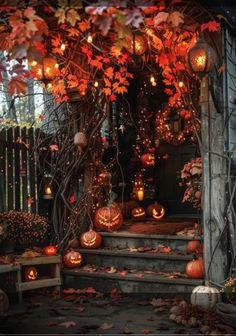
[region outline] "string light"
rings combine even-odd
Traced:
[[[99,85],[98,81],[95,81],[94,83],[94,87],[98,87]]]
[[[92,43],[93,42],[93,38],[91,34],[89,34],[87,38],[87,42],[90,43]]]

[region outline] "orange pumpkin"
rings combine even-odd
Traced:
[[[102,243],[102,236],[97,232],[91,229],[91,230],[88,231],[82,234],[82,235],[80,238],[80,243],[83,248],[91,249],[95,249],[100,247]]]
[[[195,253],[200,251],[201,249],[201,245],[202,245],[200,241],[198,240],[191,240],[193,241],[189,241],[187,245],[187,253]]]
[[[71,250],[65,254],[63,258],[64,266],[70,268],[75,268],[80,266],[82,262],[83,259],[81,254],[78,252]]]
[[[30,282],[28,281],[33,281],[37,280],[38,276],[38,274],[37,269],[33,266],[27,266],[29,267],[25,267],[24,274],[25,281]]]
[[[155,164],[155,155],[152,153],[146,153],[147,154],[143,154],[141,157],[141,162],[143,167],[153,167]]]
[[[157,204],[152,204],[148,206],[147,211],[147,215],[152,218],[158,221],[159,220],[160,220],[164,217],[165,213],[165,211],[164,207],[160,204],[155,203]]]
[[[44,249],[44,254],[48,256],[55,256],[57,253],[57,247],[53,245],[48,245],[50,246],[46,246]]]
[[[119,208],[114,206],[106,206],[108,207],[103,207],[96,210],[95,217],[95,226],[99,229],[101,229],[107,231],[115,231],[117,230],[122,226],[123,222],[123,217],[121,212]]]
[[[204,277],[205,272],[204,269],[204,263],[203,258],[199,257],[201,258],[196,258],[191,261],[188,262],[186,266],[186,273],[189,278],[196,279],[203,279]]]
[[[145,209],[141,207],[137,207],[133,209],[132,210],[132,218],[136,220],[144,219],[146,215]]]

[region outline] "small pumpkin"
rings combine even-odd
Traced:
[[[188,262],[186,266],[186,273],[189,278],[196,279],[203,279],[205,274],[204,267],[204,262],[202,257],[198,258],[196,258],[191,261]]]
[[[155,157],[154,153],[145,153],[147,154],[143,154],[141,157],[141,162],[142,166],[146,168],[151,167],[153,167],[155,164]]]
[[[207,284],[205,286],[203,285],[198,286],[193,289],[190,300],[192,305],[197,305],[202,307],[206,309],[212,309],[217,303],[221,301],[221,295],[218,289],[214,287],[212,287]]]
[[[192,240],[188,242],[187,247],[187,253],[193,253],[200,252],[202,249],[202,245],[200,241],[198,240]]]
[[[75,268],[80,266],[82,262],[83,259],[81,254],[79,252],[71,250],[64,255],[63,260],[64,266],[68,268]]]
[[[50,246],[46,246],[44,249],[44,254],[48,256],[55,256],[57,253],[57,247],[53,245],[48,245]]]
[[[0,288],[0,316],[4,315],[8,310],[9,308],[9,302],[7,294],[2,290]]]
[[[133,209],[132,210],[132,218],[136,220],[144,219],[146,215],[145,209],[142,207],[137,207]]]
[[[159,220],[160,220],[164,217],[165,213],[165,209],[161,204],[155,203],[156,204],[152,204],[148,206],[147,211],[147,215],[152,218],[158,221]]]
[[[30,282],[28,281],[33,281],[37,280],[38,276],[38,272],[36,268],[37,267],[31,266],[27,266],[26,268],[25,266],[24,275],[25,281]]]
[[[95,226],[99,229],[101,229],[107,231],[115,231],[119,229],[122,226],[123,222],[123,218],[122,214],[120,210],[117,206],[105,206],[107,207],[103,207],[96,210],[94,222],[95,222]]]
[[[102,243],[102,236],[97,232],[91,229],[88,231],[83,233],[81,237],[80,238],[80,243],[83,248],[91,249],[95,249],[100,247]]]

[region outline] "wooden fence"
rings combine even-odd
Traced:
[[[0,211],[14,210],[23,211],[28,211],[36,213],[38,212],[38,205],[37,199],[38,195],[37,170],[35,152],[34,150],[35,138],[37,130],[33,128],[24,128],[16,127],[14,128],[5,128],[0,131]]]

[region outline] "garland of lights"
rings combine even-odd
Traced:
[[[158,139],[166,142],[173,145],[179,145],[185,143],[187,139],[189,139],[193,142],[195,139],[196,132],[198,133],[200,130],[200,122],[198,118],[196,117],[196,113],[195,111],[191,111],[191,116],[192,116],[191,120],[185,120],[184,125],[184,129],[178,132],[174,132],[172,131],[168,122],[170,118],[170,116],[173,112],[173,107],[172,107],[168,105],[161,111],[159,111],[156,120],[156,134]]]

